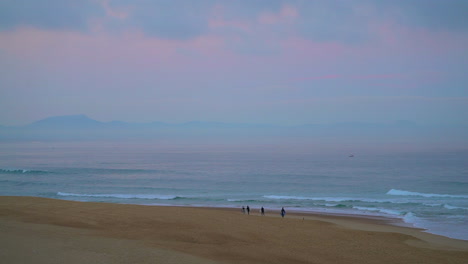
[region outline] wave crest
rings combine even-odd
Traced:
[[[177,196],[173,195],[162,195],[140,194],[82,194],[72,193],[58,192],[57,194],[58,196],[79,197],[105,198],[109,198],[130,199],[139,199],[158,200],[174,200],[182,197]]]
[[[0,169],[0,174],[25,174],[32,173],[39,174],[50,173],[47,171],[35,170],[21,169]]]
[[[457,195],[441,194],[421,193],[408,191],[395,189],[392,189],[386,193],[387,195],[404,196],[418,196],[430,198],[432,197],[445,198],[468,198],[468,195]]]
[[[339,203],[340,202],[361,202],[382,203],[407,203],[405,202],[401,202],[385,199],[373,199],[363,198],[341,197],[311,197],[295,196],[273,195],[265,195],[264,198],[276,200],[276,199],[281,200],[305,200],[318,201],[335,202]]]

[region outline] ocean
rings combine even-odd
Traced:
[[[303,211],[385,217],[402,220],[409,225],[424,229],[428,232],[458,239],[468,240],[468,151],[427,151],[423,152],[373,151],[355,152],[354,156],[336,149],[329,151],[312,147],[269,145],[165,145],[148,142],[131,143],[119,142],[21,142],[15,143],[0,143],[0,196],[31,196],[78,201],[154,205],[225,207],[240,208],[247,205],[255,211],[264,206],[267,214],[278,214],[282,206],[288,211]]]

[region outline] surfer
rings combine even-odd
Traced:
[[[261,215],[265,215],[265,211],[263,205],[261,208]]]
[[[284,219],[284,217],[286,213],[285,209],[283,208],[285,207],[282,207],[281,211],[281,215]]]

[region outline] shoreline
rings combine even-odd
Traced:
[[[285,207],[287,208],[287,217],[297,218],[308,217],[312,219],[328,221],[336,223],[341,222],[336,220],[345,219],[357,222],[364,222],[379,225],[398,227],[412,229],[427,234],[454,240],[468,242],[468,239],[461,239],[430,232],[425,228],[415,226],[411,223],[405,222],[403,218],[390,216],[340,212],[313,211],[313,209],[307,210],[297,210]],[[147,206],[154,207],[197,208],[211,210],[223,210],[237,212],[241,213],[241,207],[229,206],[218,206],[196,205],[184,205],[162,204],[144,204],[122,203],[88,201],[71,200],[45,197],[29,196],[10,196],[13,197],[22,197],[41,198],[54,200],[75,202],[84,203],[119,204],[124,205]],[[266,208],[266,216],[271,217],[280,217],[280,208]],[[260,216],[260,208],[255,207],[251,209],[251,215],[255,215]],[[9,196],[0,196],[0,197],[11,197]],[[271,213],[273,211],[276,213]]]
[[[338,219],[345,219],[370,222],[370,223],[400,227],[408,228],[425,231],[428,229],[416,227],[410,223],[406,223],[402,218],[394,217],[390,217],[375,215],[358,214],[331,212],[324,212],[309,210],[295,210],[286,207],[287,211],[286,217],[300,218],[303,217],[314,217],[326,219],[330,218],[331,219],[337,218]],[[180,205],[158,204],[128,204],[131,205],[153,206],[158,207],[170,207],[191,208],[195,208],[232,211],[241,213],[242,207],[216,206],[210,206],[202,205],[198,206]],[[270,208],[265,208],[265,216],[270,217],[280,217],[280,209],[276,208],[273,210]],[[256,216],[261,216],[260,209],[254,206],[250,214]],[[459,239],[428,232],[427,233],[452,239],[466,241],[468,240]],[[65,201],[71,201],[70,199]]]
[[[328,218],[347,219],[361,221],[368,221],[377,224],[414,229],[433,235],[444,237],[450,239],[459,240],[468,242],[468,239],[461,239],[448,236],[431,232],[427,228],[418,227],[411,223],[405,222],[403,218],[398,217],[378,215],[353,213],[339,212],[314,211],[313,209],[307,210],[296,210],[287,208],[287,216],[292,216],[296,218],[306,216],[314,216],[318,218]],[[218,206],[196,205],[192,206],[188,205],[155,204],[128,204],[131,205],[137,205],[163,207],[171,207],[194,208],[214,209],[229,210],[241,212],[241,207],[227,206]],[[280,208],[266,208],[266,216],[280,216]],[[252,215],[260,215],[259,208],[256,207],[250,210]],[[89,201],[80,201],[84,203]],[[73,200],[65,200],[69,202]],[[273,211],[276,213],[269,213]]]
[[[252,210],[250,215],[243,215],[240,209],[232,208],[130,205],[105,203],[68,201],[47,198],[12,196],[0,196],[0,256],[9,263],[80,263],[84,262],[119,263],[317,263],[465,263],[468,258],[468,241],[453,239],[424,232],[420,229],[390,225],[383,219],[305,213],[289,211],[284,219],[278,214],[268,213],[262,217],[259,212]]]
[[[405,222],[403,218],[394,216],[387,216],[375,214],[345,213],[347,212],[331,212],[309,209],[311,210],[300,210],[288,208],[286,206],[288,216],[296,218],[305,217],[314,217],[317,219],[327,220],[338,219],[344,219],[353,220],[358,222],[362,222],[364,221],[375,224],[406,228],[417,230],[423,233],[455,240],[464,241],[468,242],[468,239],[463,239],[452,237],[446,235],[429,232],[429,229],[416,226],[412,223]],[[241,207],[229,206],[221,205],[223,206],[192,205],[156,204],[145,204],[123,203],[119,203],[100,201],[84,201],[55,198],[32,196],[10,196],[13,197],[22,197],[41,198],[55,200],[75,202],[86,203],[118,204],[127,205],[158,207],[193,208],[236,211],[234,212],[241,212]],[[266,216],[280,217],[280,208],[266,208]],[[251,215],[260,215],[260,208],[255,207],[251,209]],[[0,196],[0,197],[11,197],[9,196]],[[273,210],[275,213],[271,213]]]
[[[301,220],[323,221],[345,227],[363,231],[391,232],[404,233],[409,233],[419,239],[428,240],[437,244],[449,244],[455,248],[465,249],[468,250],[468,240],[459,239],[433,233],[427,232],[427,229],[416,227],[409,223],[404,222],[402,218],[366,215],[359,214],[331,213],[297,210],[297,211],[289,209],[285,218]],[[241,208],[231,207],[190,206],[166,205],[143,205],[146,206],[156,206],[182,208],[197,208],[216,211],[219,210],[223,210],[235,212],[242,215]],[[281,218],[279,210],[273,214],[267,211],[264,216],[257,210],[251,209],[250,216],[263,217],[268,217]],[[458,247],[457,241],[467,244],[464,246]]]

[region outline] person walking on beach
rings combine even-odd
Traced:
[[[263,205],[261,208],[261,215],[265,215],[265,211]]]
[[[281,211],[281,215],[284,219],[284,217],[286,213],[285,209],[283,208],[285,207],[282,207]]]
[[[246,207],[242,206],[242,211],[244,215],[245,213],[245,208]]]
[[[249,206],[247,206],[247,210],[248,216],[250,214],[250,210]]]

